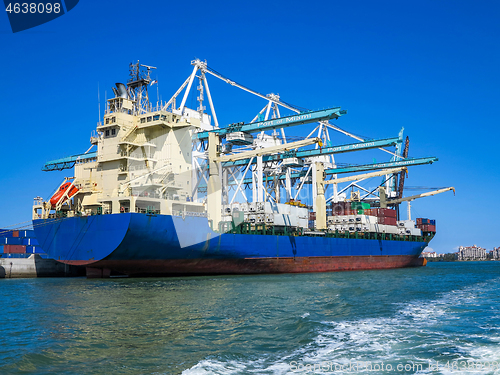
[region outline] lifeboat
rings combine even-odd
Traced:
[[[71,186],[71,182],[66,182],[60,186],[57,192],[51,197],[50,202],[53,207],[55,207],[59,202],[68,189],[69,188],[71,189],[65,197],[64,200],[68,199],[75,195],[78,191],[78,188],[75,186]]]

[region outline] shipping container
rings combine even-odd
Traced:
[[[26,246],[22,245],[4,245],[4,253],[9,254],[15,254],[26,253]]]
[[[19,231],[15,230],[15,232],[14,230],[12,236],[15,237],[19,237]]]
[[[11,237],[13,237],[13,232],[12,230],[4,229],[0,229],[0,238]]]
[[[378,222],[379,224],[390,225],[396,226],[397,225],[397,221],[396,218],[390,217],[379,216],[378,218]]]
[[[347,210],[350,210],[350,206],[348,202],[339,202],[335,203],[332,203],[331,207],[332,213],[332,215],[345,215]]]
[[[435,225],[426,224],[422,224],[424,225],[420,226],[420,229],[425,232],[436,232],[436,228]]]
[[[364,210],[364,215],[374,216],[374,217],[378,216],[378,210],[376,209],[366,209],[368,210]]]
[[[7,237],[3,239],[2,243],[6,245],[23,245],[23,239],[19,237]]]
[[[27,246],[31,246],[38,245],[38,241],[37,243],[36,239],[30,238],[22,238],[22,244]]]
[[[35,238],[35,235],[34,230],[21,230],[23,231],[18,231],[19,233],[19,237],[28,238]]]
[[[40,246],[26,246],[26,253],[33,254],[45,254],[43,250]]]
[[[357,210],[362,209],[362,210],[366,209],[370,209],[370,205],[369,203],[361,202],[352,202],[350,208],[353,210]]]
[[[33,255],[32,254],[20,253],[4,253],[3,255],[2,253],[2,258],[7,258],[24,259],[28,258]],[[46,254],[45,256],[44,254],[44,258],[47,258]]]
[[[395,218],[397,217],[397,213],[396,210],[391,209],[387,208],[381,208],[377,209],[377,216],[382,217],[380,216],[387,217]]]

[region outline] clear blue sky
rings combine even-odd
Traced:
[[[279,93],[284,101],[312,109],[341,105],[349,113],[337,121],[338,125],[354,133],[373,138],[395,137],[402,125],[411,139],[410,157],[437,156],[441,160],[433,165],[411,167],[407,186],[456,186],[457,194],[448,193],[414,202],[414,215],[437,219],[438,233],[430,246],[439,253],[454,251],[457,246],[475,244],[490,249],[500,245],[499,225],[500,205],[495,191],[500,184],[499,120],[497,108],[500,101],[500,3],[496,1],[276,1],[178,2],[156,1],[81,1],[71,12],[51,22],[13,35],[5,13],[0,14],[2,134],[0,188],[0,228],[30,220],[32,198],[38,195],[47,198],[68,172],[42,172],[40,168],[46,161],[86,151],[89,146],[89,137],[98,120],[97,89],[99,84],[102,103],[105,89],[109,98],[113,83],[126,80],[129,63],[137,60],[158,67],[158,80],[163,99],[169,98],[191,71],[190,61],[195,58],[206,59],[209,65],[225,75],[262,93]],[[241,95],[213,79],[210,83],[221,124],[247,120],[266,103]],[[336,136],[337,143],[348,143],[349,139]],[[386,156],[379,152],[376,161],[386,160]]]

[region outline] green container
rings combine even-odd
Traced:
[[[359,210],[370,209],[370,205],[369,203],[361,202],[351,202],[351,209],[354,210]]]

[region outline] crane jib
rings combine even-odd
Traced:
[[[347,113],[347,111],[339,109],[341,107],[336,107],[327,109],[302,113],[280,118],[245,124],[232,124],[225,128],[211,130],[210,132],[218,133],[219,137],[232,132],[238,131],[250,133],[275,129],[304,124],[314,122],[323,121],[338,117]],[[207,131],[193,134],[193,139],[207,139],[209,132]]]

